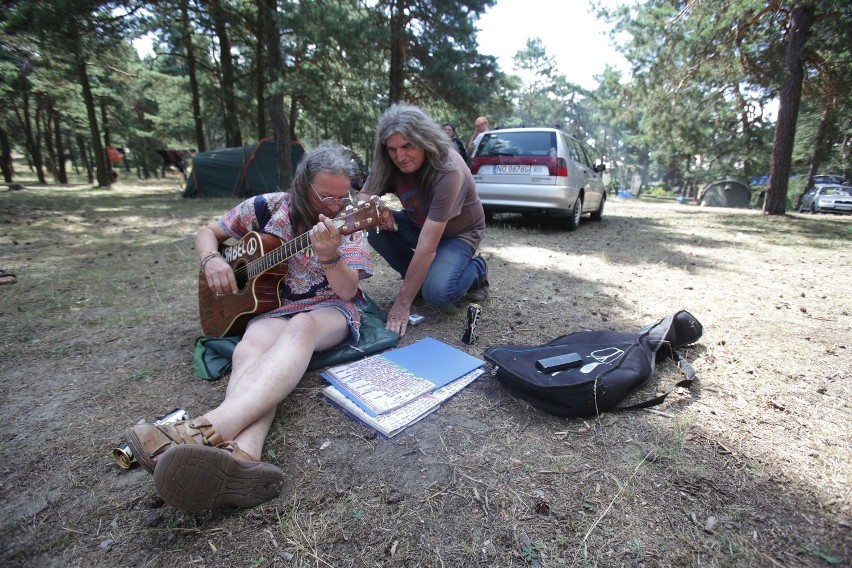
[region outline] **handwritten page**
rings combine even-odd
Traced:
[[[429,381],[414,374],[382,357],[364,359],[331,369],[329,373],[339,385],[346,391],[357,394],[360,401],[376,414],[381,414],[397,408],[409,401],[433,390],[436,386]]]

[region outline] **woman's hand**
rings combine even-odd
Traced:
[[[196,250],[199,256],[200,268],[209,288],[218,295],[229,294],[235,294],[239,291],[233,270],[229,264],[218,252],[220,242],[224,241],[228,236],[216,221],[198,230],[196,237]]]
[[[228,264],[226,260],[220,256],[215,256],[205,262],[203,270],[203,274],[206,280],[208,287],[218,295],[229,294],[227,293],[235,294],[238,292],[238,288],[232,267]]]

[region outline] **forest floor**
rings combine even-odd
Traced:
[[[446,315],[424,305],[415,308],[426,317],[399,342],[402,347],[428,335],[480,357],[488,346],[519,343],[538,344],[577,330],[604,329],[631,332],[684,308],[705,326],[702,339],[683,353],[699,373],[693,389],[679,389],[656,409],[605,414],[593,419],[565,419],[546,414],[511,396],[488,372],[434,413],[388,441],[348,418],[320,397],[326,381],[312,371],[281,405],[262,457],[286,471],[286,485],[278,498],[253,509],[185,513],[163,504],[144,469],[119,469],[111,454],[128,426],[182,406],[194,417],[221,401],[227,381],[205,382],[192,376],[192,353],[198,335],[195,231],[234,203],[233,199],[185,200],[176,180],[149,182],[120,182],[112,189],[26,185],[24,190],[0,190],[0,266],[17,274],[18,283],[0,287],[0,559],[3,566],[405,566],[409,567],[708,566],[827,566],[852,564],[852,388],[851,217],[798,214],[767,218],[758,211],[706,208],[653,199],[609,200],[602,222],[583,221],[576,232],[516,216],[499,216],[490,224],[481,251],[489,263],[491,288],[472,346],[461,343],[464,307]],[[375,255],[376,272],[363,288],[385,310],[399,285],[395,274]],[[665,362],[642,393],[649,394],[677,380],[677,369]]]

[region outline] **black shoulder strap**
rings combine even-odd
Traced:
[[[259,228],[262,232],[272,217],[266,200],[263,195],[257,195],[254,199],[253,204]]]
[[[677,387],[690,388],[696,378],[696,372],[693,366],[684,358],[672,349],[670,357],[674,360],[684,376],[682,380],[670,385],[659,395],[648,400],[627,406],[621,406],[611,409],[611,411],[629,410],[647,408],[661,404],[672,391]]]

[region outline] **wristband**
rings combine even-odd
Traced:
[[[326,261],[319,259],[320,264],[325,267],[333,265],[335,265],[339,262],[341,258],[339,254],[337,255],[331,259]]]
[[[217,257],[224,258],[219,252],[211,252],[202,258],[200,268],[201,272],[204,272],[205,269],[210,260]]]

